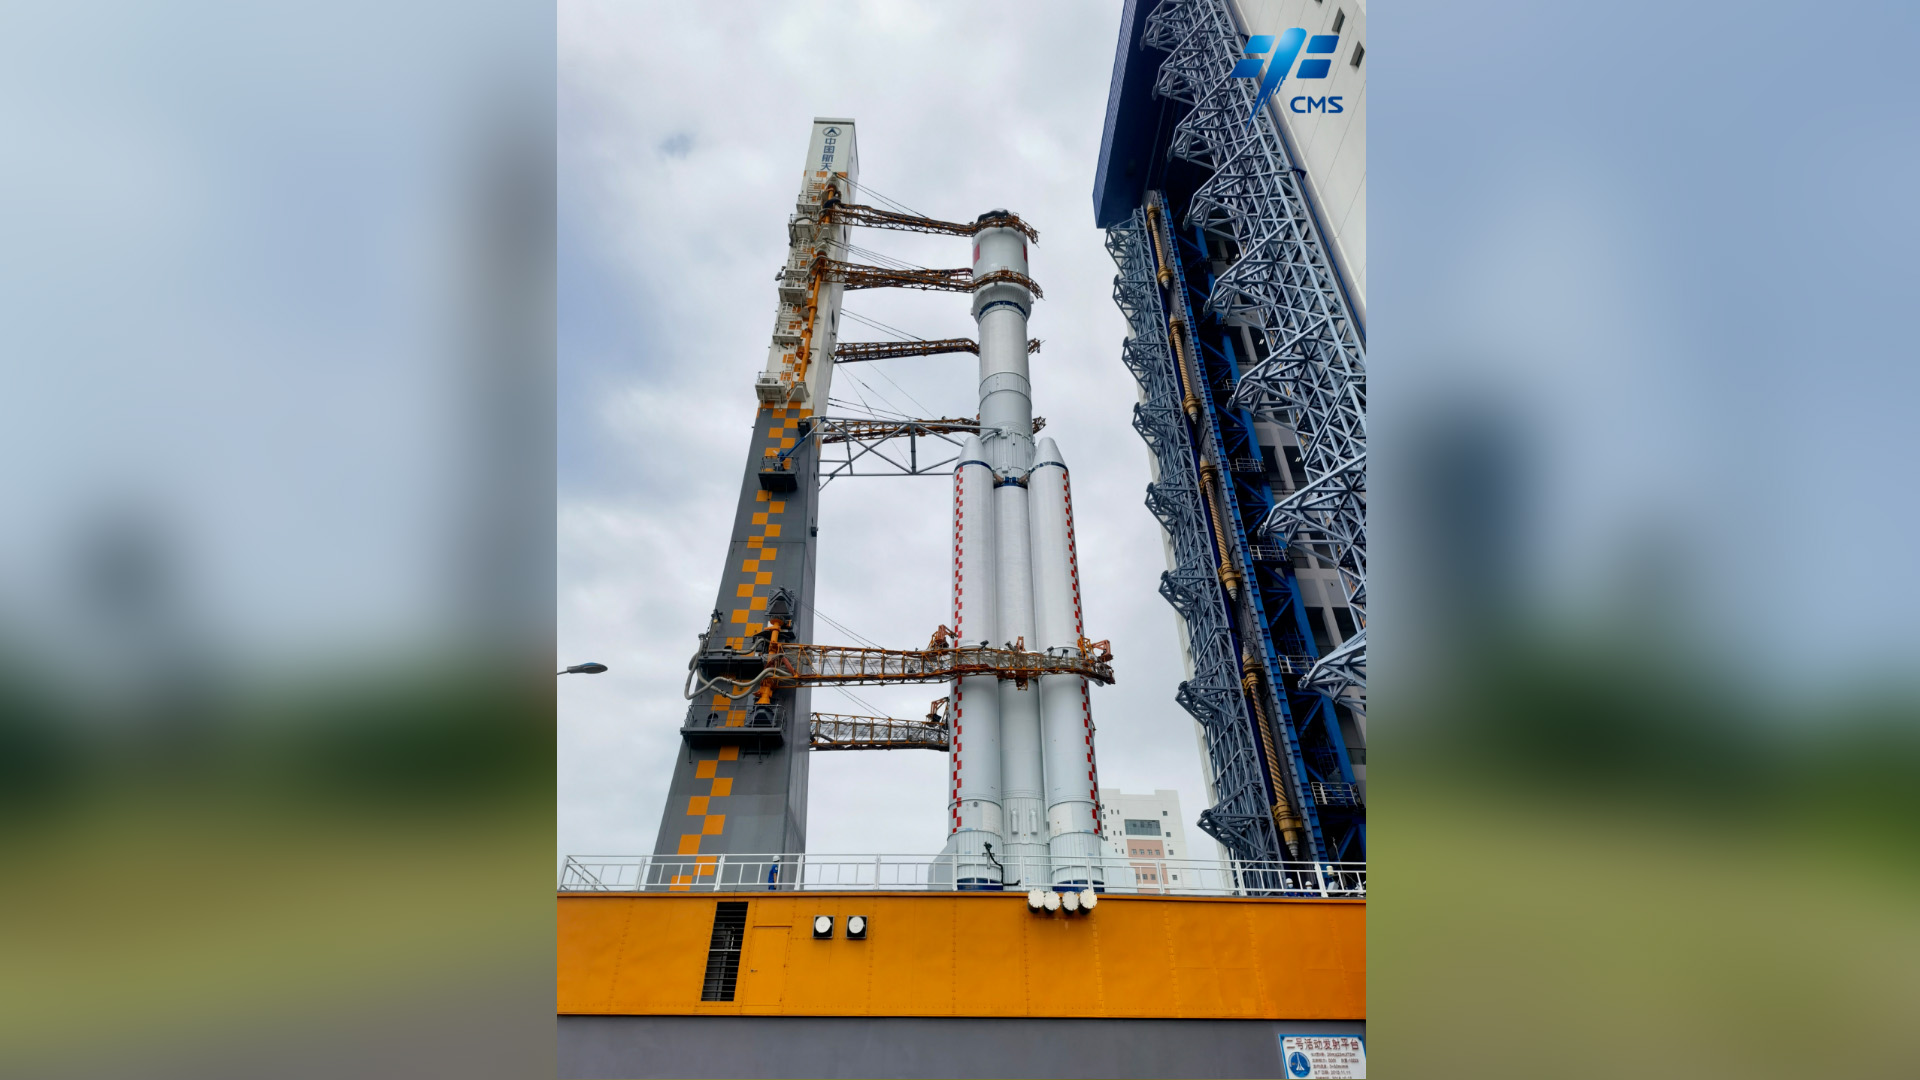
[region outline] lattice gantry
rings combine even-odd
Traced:
[[[1296,545],[1309,545],[1335,565],[1359,626],[1357,634],[1317,663],[1303,681],[1338,698],[1348,686],[1364,687],[1366,660],[1366,390],[1364,344],[1301,185],[1301,170],[1289,153],[1275,118],[1264,109],[1248,124],[1257,91],[1250,80],[1229,78],[1245,43],[1224,0],[1164,0],[1147,20],[1144,44],[1168,52],[1156,76],[1155,93],[1191,107],[1172,132],[1167,153],[1211,171],[1190,199],[1184,223],[1226,243],[1236,257],[1214,285],[1205,310],[1223,323],[1247,328],[1258,360],[1243,372],[1232,401],[1259,416],[1290,425],[1298,435],[1309,481],[1272,509],[1261,532]]]

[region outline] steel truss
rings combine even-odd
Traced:
[[[1198,825],[1239,859],[1276,860],[1286,855],[1273,809],[1284,794],[1266,763],[1273,733],[1259,730],[1242,687],[1241,657],[1223,583],[1224,575],[1213,537],[1176,354],[1174,350],[1145,208],[1107,232],[1107,246],[1119,269],[1113,295],[1132,331],[1123,348],[1123,360],[1142,388],[1143,400],[1135,406],[1133,424],[1156,458],[1158,478],[1147,486],[1147,505],[1169,533],[1174,565],[1161,576],[1160,592],[1185,620],[1194,667],[1193,677],[1180,684],[1175,699],[1201,724],[1212,767],[1215,804],[1200,813]]]
[[[810,748],[815,751],[918,749],[945,751],[949,749],[951,734],[944,717],[913,722],[894,718],[817,712],[812,714],[810,725]]]
[[[1287,492],[1270,484],[1265,466],[1223,472],[1208,465],[1216,455],[1243,461],[1261,453],[1252,413],[1231,404],[1247,339],[1240,328],[1228,327],[1210,317],[1193,319],[1193,310],[1210,296],[1218,263],[1209,257],[1209,237],[1197,229],[1186,235],[1161,231],[1155,249],[1164,251],[1169,310],[1191,365],[1196,432],[1201,433],[1203,490],[1214,498],[1220,546],[1233,564],[1249,568],[1228,595],[1242,641],[1243,688],[1254,699],[1256,724],[1264,729],[1272,716],[1277,726],[1269,744],[1287,747],[1287,775],[1296,793],[1304,789],[1313,812],[1304,816],[1326,858],[1347,859],[1364,853],[1364,817],[1335,701],[1299,681],[1319,660],[1319,650],[1285,548],[1249,543],[1251,525],[1265,520]],[[1154,192],[1148,228],[1164,218],[1164,198]]]
[[[928,356],[963,352],[978,355],[979,343],[972,338],[952,338],[881,342],[844,342],[837,345],[834,352],[835,363],[849,363],[915,356]],[[1028,339],[1028,354],[1038,353],[1042,344],[1041,339]]]
[[[843,342],[835,345],[834,362],[840,364],[915,356],[928,356],[955,353],[978,353],[978,343],[970,338],[952,338],[885,342]]]
[[[978,434],[980,427],[977,419],[954,418],[885,420],[835,417],[823,417],[806,422],[806,436],[821,444],[820,481],[822,489],[835,478],[883,476],[950,476],[967,437]],[[886,444],[899,439],[906,439],[905,453]],[[1033,433],[1039,432],[1046,424],[1043,417],[1034,418]],[[924,440],[931,451],[924,462],[919,452]],[[824,450],[827,445],[844,446],[842,455]]]
[[[990,272],[975,280],[970,267],[943,269],[921,268],[901,268],[849,263],[820,255],[815,257],[809,272],[821,282],[842,284],[847,291],[877,288],[901,288],[926,291],[971,292],[988,285],[1003,282],[1015,284],[1027,289],[1035,299],[1044,299],[1044,292],[1033,279],[1016,271],[1004,269]]]
[[[1109,654],[1102,643],[1089,643],[1079,651],[1033,652],[1020,647],[1000,648],[967,645],[926,650],[897,650],[872,647],[784,643],[759,656],[761,667],[754,680],[762,673],[776,685],[872,685],[894,683],[942,683],[973,675],[990,675],[1014,681],[1020,688],[1047,674],[1071,674],[1109,686],[1115,681]]]
[[[733,699],[758,698],[763,705],[770,689],[798,685],[862,685],[896,683],[943,683],[974,675],[989,675],[1012,681],[1022,689],[1046,674],[1069,674],[1110,686],[1115,680],[1110,642],[1078,639],[1075,647],[1036,652],[1028,649],[1023,638],[999,647],[958,643],[944,626],[936,630],[925,649],[890,649],[874,646],[831,646],[782,640],[791,619],[791,594],[780,589],[767,605],[767,626],[737,646],[738,638],[719,638],[723,625],[717,610],[690,664],[685,694],[689,700],[711,692]]]
[[[838,202],[837,192],[828,189],[819,217],[823,223],[833,225],[855,225],[881,229],[966,236],[973,236],[988,228],[1014,228],[1030,240],[1037,243],[1039,233],[1016,215],[1009,213],[986,215],[971,223],[950,222],[880,209],[871,206]]]
[[[1231,403],[1261,417],[1289,425],[1297,432],[1309,481],[1272,508],[1260,532],[1331,554],[1358,625],[1358,634],[1317,662],[1302,682],[1361,710],[1359,699],[1343,695],[1348,688],[1364,688],[1366,663],[1365,402],[1364,343],[1318,228],[1296,164],[1273,115],[1263,108],[1254,120],[1255,80],[1230,78],[1246,41],[1224,0],[1163,0],[1147,20],[1143,44],[1168,52],[1156,76],[1155,94],[1191,107],[1172,131],[1168,154],[1212,172],[1192,194],[1183,224],[1221,242],[1231,264],[1213,283],[1204,311],[1224,324],[1246,328],[1257,361],[1241,373]]]

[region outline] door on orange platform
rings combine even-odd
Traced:
[[[749,931],[742,960],[741,991],[738,999],[746,1011],[755,1011],[756,1006],[765,1011],[777,1011],[783,995],[786,972],[787,948],[790,926],[752,926]]]

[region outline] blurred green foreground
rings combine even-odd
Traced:
[[[1673,659],[1592,640],[1544,635],[1477,654],[1500,658],[1498,672],[1459,666],[1414,693],[1390,689],[1377,696],[1371,759],[1370,1062],[1381,1077],[1784,1076],[1920,1076],[1920,711],[1920,697],[1905,688],[1854,687],[1829,699],[1769,705],[1730,680],[1685,673]]]
[[[383,671],[353,669],[300,683],[150,695],[136,709],[87,710],[15,671],[0,679],[0,839],[6,869],[0,896],[0,1073],[255,1075],[292,1066],[321,1075],[419,1074],[528,1075],[551,1070],[552,692],[547,681],[518,680],[507,665],[436,662]]]

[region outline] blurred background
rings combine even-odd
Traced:
[[[0,780],[0,1075],[531,1075],[551,1067],[552,562],[553,424],[553,12],[550,4],[9,4],[0,25]]]
[[[1834,13],[1801,5],[1700,3],[1631,10],[1590,4],[1409,5],[1377,14],[1369,42],[1373,202],[1371,278],[1373,616],[1369,1049],[1380,1076],[1911,1076],[1920,1068],[1920,714],[1920,511],[1908,473],[1920,458],[1919,379],[1905,314],[1914,293],[1920,146],[1912,137],[1920,17],[1910,5],[1870,3]]]
[[[555,584],[555,9],[538,4],[69,4],[0,13],[0,919],[0,1072],[30,1075],[537,1074],[551,1068]],[[1916,280],[1915,10],[1904,5],[1689,4],[1653,11],[1493,2],[1380,11],[1371,33],[1374,513],[1370,1050],[1381,1076],[1908,1075],[1920,1074],[1920,651],[1914,349],[1904,330]],[[1109,49],[1116,13],[1094,4],[1030,48],[1039,64]],[[724,32],[695,51],[723,67]],[[698,149],[661,132],[666,159]],[[852,9],[884,27],[891,4]]]

